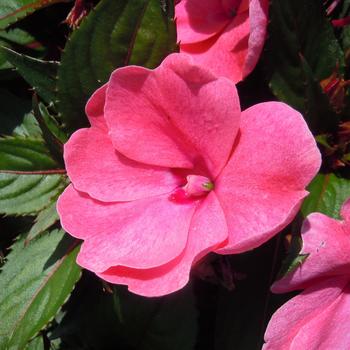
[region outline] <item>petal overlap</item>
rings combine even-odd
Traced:
[[[142,68],[133,67],[112,75],[107,93],[107,100],[105,110],[107,122],[109,126],[111,138],[116,149],[131,159],[153,165],[170,167],[193,168],[195,163],[201,158],[211,173],[216,174],[220,171],[228,159],[239,125],[240,110],[238,97],[235,85],[225,79],[215,77],[206,70],[192,63],[190,59],[185,56],[181,57],[175,54],[169,56],[161,66],[152,72]],[[221,91],[219,96],[216,91]],[[117,113],[119,118],[114,118]]]
[[[88,193],[91,197],[101,201],[129,201],[148,197],[164,193],[169,193],[180,184],[180,178],[168,169],[157,167],[151,167],[147,165],[138,163],[127,158],[115,150],[107,134],[99,129],[93,127],[88,129],[81,129],[76,132],[64,146],[64,156],[68,174],[74,185],[77,190]]]
[[[140,270],[120,268],[116,267],[99,274],[100,277],[112,283],[128,284],[130,290],[138,294],[146,296],[158,296],[171,293],[183,287],[188,282],[190,273],[191,267],[205,255],[216,247],[224,243],[227,238],[227,228],[225,218],[221,207],[213,191],[197,208],[192,219],[186,248],[182,254],[173,261],[158,268],[147,270]]]
[[[73,186],[69,186],[59,200],[58,207],[60,212],[65,211],[71,213],[61,220],[63,227],[74,236],[85,240],[78,257],[79,264],[95,272],[102,272],[110,267],[119,265],[136,268],[150,268],[162,265],[174,259],[181,254],[185,248],[191,220],[198,201],[178,204],[171,201],[168,195],[164,195],[141,200],[122,203],[106,203],[97,201],[75,190]],[[79,220],[76,219],[79,214]]]

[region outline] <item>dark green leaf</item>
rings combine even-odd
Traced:
[[[13,246],[0,275],[0,317],[2,321],[0,325],[0,349],[23,349],[29,340],[39,332],[55,315],[62,305],[66,301],[80,276],[80,270],[75,261],[77,253],[79,249],[72,247],[72,242],[64,237],[64,232],[56,230],[31,242],[28,246],[24,246],[24,241],[20,240]]]
[[[56,208],[56,201],[54,197],[51,204],[50,204],[38,214],[34,224],[30,230],[28,235],[26,238],[26,242],[30,241],[35,238],[40,234],[50,228],[53,224],[59,220],[59,217]]]
[[[176,34],[174,21],[171,15],[174,6],[168,0],[168,6],[164,1],[156,0],[102,0],[81,25],[72,35],[65,48],[62,58],[62,63],[59,68],[58,83],[58,108],[67,129],[71,131],[88,124],[84,113],[84,107],[89,96],[99,87],[108,80],[111,73],[115,68],[131,64],[136,64],[150,68],[154,68],[162,61],[165,56],[176,49]]]
[[[40,128],[31,111],[31,101],[16,96],[5,90],[0,90],[0,134],[5,135],[10,135],[28,137],[41,138],[42,134]]]
[[[10,174],[0,173],[0,213],[10,215],[28,215],[38,213],[50,203],[52,199],[58,196],[58,195],[66,185],[64,176],[58,174],[48,175],[32,175]]]
[[[40,140],[27,138],[13,137],[7,137],[5,138],[0,138],[0,170],[33,171],[37,170],[54,169],[58,167],[57,163],[50,155],[44,142]]]
[[[45,350],[45,348],[43,338],[41,335],[39,335],[29,342],[25,349],[26,350]]]
[[[26,46],[31,44],[35,42],[35,38],[27,32],[21,29],[17,28],[12,28],[12,29],[0,31],[0,39],[5,41],[12,45],[13,44],[15,44],[21,46]]]
[[[54,102],[56,97],[56,84],[58,63],[39,60],[22,54],[17,53],[14,51],[4,47],[1,47],[1,52],[12,65],[15,66],[21,75],[37,92],[44,100],[48,103]]]
[[[0,5],[0,29],[3,29],[28,15],[39,9],[50,5],[56,3],[63,2],[67,2],[67,0],[1,0]]]
[[[299,267],[305,260],[309,254],[299,254],[302,248],[302,239],[300,233],[300,224],[298,229],[297,233],[290,235],[290,242],[288,248],[287,255],[283,261],[280,269],[276,278],[276,279],[280,279],[289,273],[293,271]]]
[[[287,274],[288,274],[296,269],[305,261],[308,256],[308,254],[299,254],[292,260],[285,271],[284,270],[283,276]]]
[[[63,153],[63,145],[67,140],[67,136],[60,127],[58,123],[54,117],[50,115],[46,107],[42,103],[38,103],[37,97],[34,94],[33,99],[33,104],[34,114],[41,128],[43,137],[50,153],[57,162],[64,168]]]
[[[68,138],[67,134],[61,129],[56,119],[50,114],[48,110],[43,103],[39,103],[38,106],[38,112],[40,112],[37,117],[37,119],[44,133],[44,129],[49,132],[50,132],[52,136],[56,139],[56,142],[58,142],[62,144],[66,142],[67,142]]]
[[[332,173],[328,174],[318,174],[308,187],[310,194],[305,200],[302,207],[302,213],[304,217],[313,212],[319,212],[331,217],[338,219],[340,218],[340,209],[345,200],[350,197],[350,180],[339,177]]]
[[[344,67],[344,54],[335,36],[331,25],[324,12],[322,1],[286,0],[273,0],[270,8],[271,20],[266,63],[269,68],[271,75],[270,85],[273,92],[280,100],[286,102],[305,114],[306,118],[309,118],[313,131],[319,131],[323,127],[318,123],[329,125],[332,121],[334,114],[327,115],[328,121],[324,121],[325,113],[318,116],[316,121],[315,116],[319,111],[315,96],[320,96],[319,87],[312,91],[318,85],[314,82],[319,82],[328,77],[339,67],[340,74]],[[304,71],[307,65],[309,71]]]
[[[306,60],[301,56],[300,59],[301,67],[303,71],[303,75],[305,84],[304,97],[305,95],[305,113],[309,127],[313,130],[322,131],[326,131],[330,132],[336,128],[340,119],[338,115],[332,110],[328,96],[323,92],[321,87],[319,83],[315,78],[311,69]]]

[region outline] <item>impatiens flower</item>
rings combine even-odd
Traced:
[[[300,114],[283,103],[274,102],[258,104],[242,112],[235,86],[230,80],[213,75],[210,71],[193,63],[191,57],[181,54],[174,54],[167,57],[159,67],[154,70],[131,66],[118,69],[112,74],[108,83],[94,93],[85,108],[92,127],[76,131],[65,146],[64,155],[67,171],[72,183],[61,196],[58,202],[58,209],[63,227],[72,235],[84,241],[77,259],[78,263],[109,282],[127,285],[132,292],[147,296],[163,295],[178,290],[188,282],[191,266],[209,252],[238,253],[257,247],[275,234],[291,221],[307,193],[304,189],[320,166],[320,155],[313,138]]]
[[[191,55],[196,63],[202,64],[218,75],[227,77],[236,83],[240,81],[252,71],[258,60],[264,44],[265,40],[268,17],[268,0],[182,0],[175,6],[178,39],[180,43],[180,51]]]
[[[297,350],[306,349],[311,350],[350,349],[350,215],[350,198],[342,207],[341,214],[344,220],[336,220],[319,213],[309,215],[302,228],[303,247],[300,254],[309,254],[304,263],[295,271],[274,284],[273,292],[283,292],[304,289],[302,293],[290,300],[273,315],[266,332],[264,350]]]

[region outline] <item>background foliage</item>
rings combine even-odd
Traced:
[[[330,15],[326,10],[329,3],[317,0],[272,0],[270,6],[270,21],[266,46],[257,69],[238,87],[244,109],[260,101],[281,100],[302,112],[317,140],[323,156],[323,167],[309,187],[310,193],[295,221],[275,238],[256,250],[236,256],[224,257],[213,254],[201,266],[211,273],[204,276],[199,268],[194,270],[191,283],[181,291],[165,297],[148,299],[131,294],[123,287],[107,285],[75,264],[75,257],[79,249],[79,242],[66,236],[59,225],[55,202],[68,183],[62,158],[62,145],[73,131],[87,124],[84,107],[89,95],[106,81],[115,68],[134,63],[151,68],[156,67],[166,55],[177,50],[174,5],[171,0],[85,0],[80,12],[78,4],[68,0],[1,0],[0,5],[0,305],[0,349],[70,349],[203,350],[260,349],[266,325],[271,315],[290,295],[278,296],[270,294],[269,287],[275,278],[300,263],[298,234],[302,218],[316,210],[338,219],[340,205],[350,194],[350,103],[348,85],[350,70],[350,27],[333,27],[332,20],[350,15],[350,1],[344,0]]]

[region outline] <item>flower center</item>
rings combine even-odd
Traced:
[[[214,189],[214,183],[208,178],[204,176],[196,175],[188,175],[186,178],[187,182],[184,186],[177,189],[170,195],[170,200],[178,202],[187,201],[191,199],[195,199],[205,195],[209,192]]]

